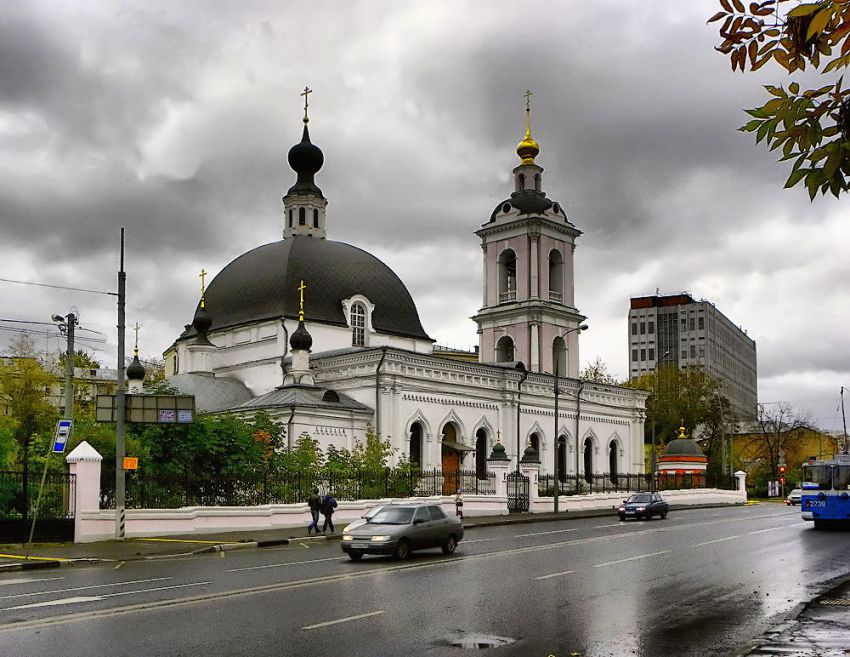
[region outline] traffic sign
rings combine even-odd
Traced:
[[[54,436],[52,453],[64,453],[66,446],[71,434],[72,428],[72,420],[67,419],[58,421]]]
[[[123,460],[123,470],[138,470],[138,457],[127,457],[125,456]]]

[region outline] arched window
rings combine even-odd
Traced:
[[[566,360],[567,351],[565,342],[563,338],[559,336],[554,339],[552,348],[553,358],[553,373],[557,373],[558,377],[563,377],[568,376]]]
[[[299,208],[299,225],[303,226],[306,225],[306,213],[305,208],[301,207],[303,208]]]
[[[517,186],[516,191],[523,191],[525,188],[525,175],[521,173],[517,176]]]
[[[616,441],[612,440],[609,446],[609,470],[611,482],[616,486],[617,482],[618,466],[618,446]]]
[[[541,191],[541,178],[539,173],[538,173],[534,175],[535,190],[537,191]]]
[[[557,302],[563,302],[564,270],[564,260],[562,254],[557,249],[553,249],[549,255],[549,300]]]
[[[565,483],[567,478],[567,440],[566,436],[562,435],[558,439],[558,478],[560,482]]]
[[[422,464],[422,425],[418,422],[414,422],[411,427],[410,446],[410,453],[409,457],[411,465],[415,466],[415,469],[420,469]]]
[[[592,468],[592,455],[593,443],[591,438],[587,438],[584,443],[584,479],[588,484],[592,483],[592,477],[593,473]]]
[[[485,428],[479,428],[476,434],[476,441],[475,445],[476,449],[476,477],[479,479],[487,479],[487,434]]]
[[[501,253],[498,260],[499,282],[499,302],[502,303],[516,300],[517,281],[517,261],[515,253],[509,249]]]
[[[496,345],[496,362],[514,362],[514,344],[512,338],[508,336],[503,336],[498,341]]]
[[[366,309],[362,303],[356,302],[351,307],[350,315],[352,331],[352,346],[365,346]]]
[[[317,209],[313,209],[313,226],[316,228],[320,227],[319,226],[319,214]]]
[[[530,437],[529,441],[531,446],[534,450],[540,459],[540,439],[539,435],[535,432]]]
[[[288,224],[290,228],[293,226],[293,213],[292,209],[289,209],[288,214]]]

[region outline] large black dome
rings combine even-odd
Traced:
[[[375,307],[371,322],[377,332],[423,339],[430,339],[423,329],[414,302],[402,281],[388,266],[367,252],[344,243],[302,236],[296,236],[285,240],[270,243],[251,250],[228,264],[211,282],[205,292],[205,309],[212,320],[211,331],[282,317],[297,319],[299,307],[298,289],[301,279],[306,283],[305,304],[306,320],[347,326],[341,301],[356,294],[363,294]],[[190,324],[181,338],[197,334]]]

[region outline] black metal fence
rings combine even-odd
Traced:
[[[28,472],[26,496],[24,492],[24,473],[20,471],[0,471],[0,541],[16,542],[28,537],[38,495],[42,473],[33,471]],[[67,540],[69,536],[73,540],[73,523],[75,510],[76,476],[66,473],[48,473],[39,505],[34,540]]]
[[[291,472],[285,471],[248,476],[236,476],[198,477],[191,473],[178,476],[151,475],[143,472],[126,473],[126,507],[132,509],[155,508],[177,508],[185,506],[247,506],[306,502],[314,487],[341,500],[393,498],[440,495],[454,495],[459,490],[466,494],[495,494],[495,474],[488,472],[486,479],[479,479],[474,471],[397,470],[387,469],[372,471]],[[102,490],[101,501],[102,509],[114,506],[114,484]]]
[[[568,474],[558,482],[559,495],[571,495],[588,493],[654,491],[705,488],[716,488],[726,490],[736,490],[736,478],[731,475],[713,475],[709,473],[657,473],[654,478],[651,474],[624,474],[618,473],[613,475],[609,474],[580,475],[577,481],[576,474]],[[539,475],[538,490],[540,496],[554,496],[555,484],[553,475]]]

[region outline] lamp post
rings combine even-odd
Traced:
[[[655,420],[658,408],[658,396],[659,392],[658,379],[661,365],[668,357],[672,358],[670,350],[667,350],[656,363],[655,372],[655,385],[652,420],[651,425],[651,452],[650,457],[651,473],[654,480],[656,469],[656,424]]]
[[[554,463],[553,472],[554,494],[554,512],[559,513],[559,458],[560,454],[558,405],[559,395],[559,359],[555,354],[554,363],[554,414],[555,418],[554,431]],[[570,333],[583,331],[589,328],[586,323],[568,330],[560,336],[562,338]],[[581,403],[577,399],[577,405]],[[575,474],[578,476],[578,469]]]

